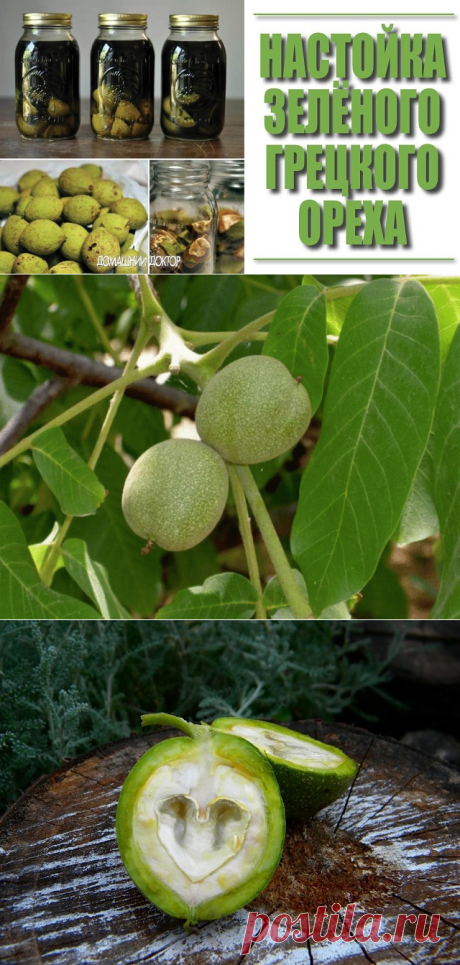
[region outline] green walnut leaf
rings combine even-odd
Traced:
[[[441,356],[441,363],[444,364],[453,338],[460,322],[460,284],[453,284],[436,282],[423,285],[430,295],[435,306],[438,320],[440,334]]]
[[[68,539],[63,544],[61,552],[66,570],[84,592],[96,605],[105,619],[130,619],[129,611],[125,610],[116,597],[111,587],[106,569],[99,563],[91,559],[86,544],[80,539]]]
[[[415,478],[413,486],[403,511],[401,519],[393,538],[398,545],[406,545],[415,541],[425,539],[436,534],[439,530],[439,522],[433,498],[433,437],[431,436]]]
[[[249,619],[254,615],[257,596],[257,592],[249,580],[239,574],[231,573],[226,573],[209,577],[202,586],[194,587],[178,592],[171,603],[160,609],[156,615],[156,619]]]
[[[85,516],[94,514],[105,498],[105,490],[95,474],[69,445],[62,430],[58,428],[46,429],[37,436],[32,446],[34,460],[41,475],[59,502],[62,512],[66,515]]]
[[[440,358],[438,323],[432,301],[418,281],[382,279],[368,284],[354,299],[347,315],[333,360],[320,440],[302,480],[299,503],[292,534],[292,551],[305,576],[310,604],[316,617],[326,607],[350,598],[369,581],[387,542],[395,530],[412,487],[430,432],[439,380]]]
[[[309,395],[313,413],[317,409],[322,397],[323,386],[328,364],[328,349],[326,335],[326,301],[324,295],[313,286],[303,285],[288,293],[278,305],[263,348],[263,354],[276,358],[284,364],[295,378],[302,377],[302,383]]]
[[[34,564],[21,528],[13,513],[4,503],[0,501],[0,543],[2,547],[0,559],[0,619],[97,619],[101,616],[96,610],[84,603],[67,596],[57,593],[42,583]]]
[[[434,498],[439,517],[441,530],[442,564],[442,576],[438,597],[433,612],[434,617],[447,619],[460,618],[460,328],[457,328],[445,363],[434,421]]]

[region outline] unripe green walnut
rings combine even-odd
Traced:
[[[81,168],[71,167],[62,171],[59,178],[59,189],[61,194],[69,196],[86,195],[91,195],[94,187],[94,180],[88,172]]]
[[[23,249],[20,244],[20,238],[28,223],[22,218],[15,215],[10,215],[6,221],[3,229],[2,238],[2,242],[3,248],[17,256],[21,253]]]
[[[103,228],[98,228],[90,233],[83,243],[81,250],[81,257],[86,266],[92,271],[96,273],[106,273],[110,271],[113,266],[112,261],[120,258],[120,245],[116,238]]]
[[[279,360],[268,356],[248,356],[232,363],[218,373],[205,388],[196,410],[196,423],[199,434],[203,441],[216,450],[227,461],[242,465],[257,464],[274,458],[284,453],[302,437],[310,421],[311,407],[308,393]]]
[[[247,741],[203,724],[195,725],[166,714],[149,714],[142,717],[143,724],[172,724],[187,735],[159,742],[140,758],[125,780],[117,807],[116,824],[117,839],[122,859],[131,878],[147,899],[174,917],[185,919],[187,924],[216,919],[234,912],[248,903],[266,886],[280,860],[284,841],[285,825],[284,807],[272,768],[259,751]]]
[[[111,205],[111,211],[129,220],[131,229],[135,231],[143,227],[147,221],[148,217],[147,211],[140,201],[134,198],[123,198]]]
[[[19,198],[19,194],[15,189],[8,186],[0,187],[0,217],[6,216],[12,213]]]
[[[61,245],[64,241],[64,235],[62,229],[54,222],[45,218],[29,223],[21,235],[20,240],[21,245],[30,253],[43,257],[53,254]]]
[[[169,440],[157,444],[144,452],[131,469],[125,482],[122,499],[123,513],[130,528],[139,536],[169,551],[183,551],[196,545],[206,538],[216,526],[223,512],[228,494],[228,474],[224,462],[216,452],[200,442],[192,440]]]
[[[100,213],[100,206],[98,202],[88,195],[77,195],[70,198],[64,202],[63,214],[66,221],[85,226],[91,225]]]

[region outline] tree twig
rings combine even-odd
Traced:
[[[9,356],[31,362],[43,366],[63,378],[71,379],[88,386],[102,387],[119,378],[122,374],[122,370],[91,359],[23,335],[9,334],[0,341],[0,351]],[[158,384],[152,377],[139,380],[126,388],[125,394],[149,404],[194,419],[197,400],[190,394],[166,385]]]
[[[54,401],[76,385],[77,381],[73,379],[52,378],[36,388],[17,414],[10,419],[0,432],[0,455],[8,451],[22,436],[44,410]]]
[[[3,293],[0,300],[0,337],[6,332],[10,325],[14,316],[19,301],[30,276],[28,275],[11,275],[6,283]]]

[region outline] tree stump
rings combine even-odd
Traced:
[[[131,882],[119,857],[115,836],[115,810],[120,788],[130,768],[148,747],[176,732],[167,731],[116,742],[68,764],[32,786],[4,817],[1,825],[2,865],[0,928],[2,965],[36,965],[43,962],[70,965],[238,965],[243,961],[265,965],[316,965],[380,963],[458,965],[460,958],[459,843],[460,815],[460,772],[399,744],[357,728],[314,722],[294,725],[298,730],[340,747],[362,764],[350,792],[303,827],[288,830],[282,862],[266,890],[245,909],[220,921],[202,924],[194,933],[187,934],[180,923],[149,904]],[[249,910],[274,916],[283,912],[294,918],[325,904],[329,912],[336,901],[344,912],[348,903],[356,903],[355,922],[362,913],[382,914],[380,933],[393,933],[398,914],[440,914],[439,943],[417,944],[413,925],[406,924],[403,943],[340,941],[276,944],[269,938],[252,946],[245,959],[240,953]]]

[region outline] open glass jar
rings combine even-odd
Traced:
[[[213,162],[212,169],[211,189],[217,202],[217,210],[216,264],[215,271],[219,274],[239,274],[244,272],[244,160],[222,160]]]
[[[182,14],[170,16],[170,34],[164,45],[162,53],[162,97],[161,126],[165,136],[183,139],[206,140],[218,137],[223,128],[225,118],[226,54],[224,46],[217,33],[219,22],[218,16]]]
[[[97,137],[113,139],[146,139],[153,128],[154,112],[154,69],[155,59],[153,46],[146,33],[147,14],[99,14],[99,34],[92,47],[91,54],[91,122],[93,131]]]
[[[191,160],[179,162],[160,161],[152,162],[151,210],[150,223],[150,274],[212,274],[214,270],[217,211],[215,200],[209,188],[209,163]]]
[[[24,32],[16,48],[15,58],[16,108],[16,121],[19,132],[26,138],[62,139],[75,136],[80,124],[79,74],[79,47],[71,32],[72,14],[52,13],[24,13],[23,18]]]

